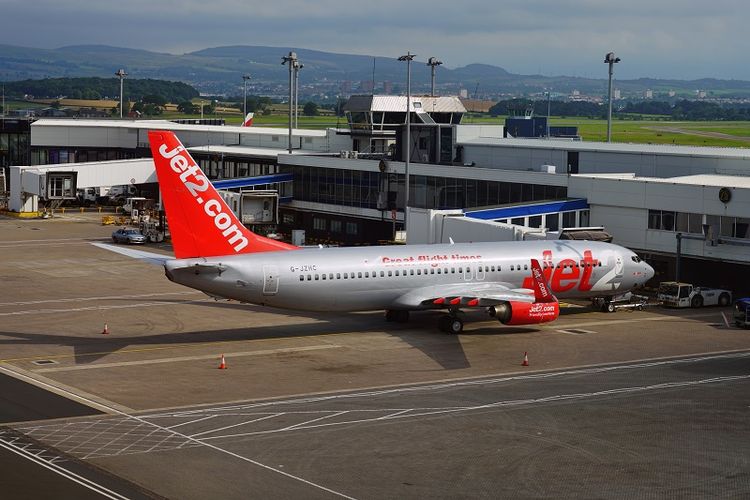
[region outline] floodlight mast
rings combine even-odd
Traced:
[[[293,123],[292,116],[293,94],[294,87],[293,82],[294,67],[298,60],[296,53],[291,50],[287,56],[282,57],[282,66],[288,63],[289,75],[289,105],[288,128],[288,153],[292,155],[292,133]]]
[[[119,112],[120,118],[123,118],[123,83],[124,79],[127,74],[124,69],[120,68],[116,73],[115,71],[115,76],[119,77],[120,81],[120,107]]]
[[[611,142],[611,133],[612,111],[612,89],[613,67],[615,63],[618,63],[622,60],[618,57],[615,57],[614,52],[610,52],[605,55],[604,63],[608,64],[608,102],[607,125],[607,142]]]
[[[294,64],[294,129],[298,128],[299,92],[298,93],[299,85],[299,71],[305,66],[302,64],[298,62],[300,61],[295,61]]]
[[[248,80],[252,77],[248,74],[244,74],[242,77],[243,81],[243,117],[242,119],[244,124],[244,121],[247,116],[247,84]]]
[[[410,186],[409,181],[409,169],[411,149],[410,126],[411,122],[410,115],[410,105],[411,93],[410,89],[411,79],[411,72],[410,68],[411,62],[414,59],[415,55],[407,51],[407,54],[399,57],[398,61],[407,61],[407,95],[406,118],[406,140],[405,177],[405,191],[404,214],[404,223],[403,227],[405,232],[407,229],[407,214],[409,203],[409,190]]]
[[[434,97],[435,95],[435,83],[436,67],[443,64],[441,61],[434,57],[430,57],[428,60],[427,65],[431,67],[431,96]]]

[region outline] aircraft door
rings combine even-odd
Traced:
[[[615,267],[616,277],[620,278],[623,277],[624,273],[624,265],[622,256],[619,253],[615,255]]]
[[[476,267],[475,276],[477,281],[483,281],[485,278],[485,271],[483,265],[480,263],[476,265]]]
[[[263,265],[263,274],[264,278],[263,283],[263,295],[274,295],[278,292],[279,284],[279,274],[277,266],[273,265]]]

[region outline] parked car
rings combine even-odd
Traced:
[[[750,328],[750,298],[741,298],[736,301],[734,305],[733,317],[736,327]]]
[[[147,239],[139,230],[130,228],[122,228],[112,233],[112,238],[115,243],[142,244],[146,243]]]

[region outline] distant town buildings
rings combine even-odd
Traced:
[[[653,90],[649,89],[648,89],[644,91],[643,95],[644,99],[653,99]]]

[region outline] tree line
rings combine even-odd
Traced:
[[[650,116],[659,116],[674,120],[693,121],[721,120],[732,121],[739,121],[750,120],[750,104],[736,103],[719,103],[684,99],[673,102],[646,100],[635,102],[629,102],[618,109],[613,109],[613,115],[617,118],[634,118],[633,115]],[[505,115],[520,116],[531,113],[537,116],[546,116],[548,112],[548,104],[547,100],[512,99],[499,101],[489,109],[489,113],[493,116]],[[565,117],[570,116],[593,118],[606,118],[607,106],[602,104],[578,101],[571,102],[563,101],[550,101],[549,106],[549,115]]]
[[[119,100],[120,94],[120,78],[81,77],[83,78],[52,78],[37,80],[24,80],[4,83],[6,95],[10,97],[21,98],[28,95],[37,98],[59,98],[96,100],[106,98]],[[124,84],[124,95],[126,100],[135,101],[141,101],[146,96],[160,96],[167,102],[183,102],[199,96],[199,92],[190,85],[180,82],[150,79],[132,79],[126,78]]]

